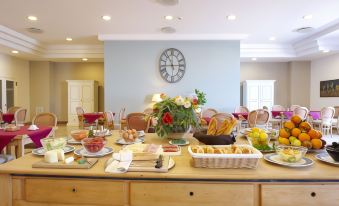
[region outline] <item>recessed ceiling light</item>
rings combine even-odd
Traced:
[[[321,52],[326,53],[330,52],[330,50],[324,50]]]
[[[88,61],[88,59],[86,58],[82,58],[82,61]]]
[[[71,37],[67,37],[66,40],[68,41],[72,41],[72,38]]]
[[[227,18],[229,20],[235,20],[236,18],[236,16],[234,15],[228,15]]]
[[[273,36],[268,39],[271,41],[275,41],[276,39],[277,38]]]
[[[13,54],[17,54],[20,53],[16,50],[13,50],[12,52]]]
[[[35,16],[28,16],[27,18],[32,21],[37,21],[39,19]]]
[[[173,20],[173,16],[169,15],[168,15],[164,17],[166,20]]]
[[[111,19],[111,17],[107,15],[103,15],[105,16],[102,16],[102,19],[106,21],[112,20]]]
[[[250,60],[255,61],[258,59],[254,57]]]
[[[310,13],[309,15],[305,15],[304,14],[303,19],[308,20],[312,19],[313,17]]]

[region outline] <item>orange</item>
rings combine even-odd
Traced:
[[[302,144],[302,146],[307,147],[309,149],[313,148],[312,147],[312,145],[311,141],[305,140],[307,141],[303,141]]]
[[[313,139],[311,140],[312,146],[314,149],[321,149],[322,147],[323,142],[319,139]]]
[[[278,140],[279,143],[285,145],[290,145],[290,143],[289,139],[281,137],[279,137]]]
[[[306,131],[307,132],[312,128],[310,124],[307,122],[302,122],[299,124],[299,128],[303,131]]]
[[[301,133],[298,137],[299,140],[303,142],[304,141],[309,141],[311,139],[309,135],[306,133]]]
[[[293,122],[291,121],[288,121],[284,122],[283,126],[288,129],[291,130],[294,128],[295,128],[295,126]]]
[[[300,116],[295,115],[291,117],[291,120],[295,125],[299,125],[300,124],[302,120]]]
[[[301,134],[301,130],[298,128],[293,128],[291,132],[291,135],[295,137],[297,137]]]
[[[313,129],[311,129],[308,133],[308,134],[311,138],[312,139],[320,139],[321,138],[321,134],[320,131]]]
[[[290,136],[289,130],[288,132],[285,128],[281,128],[279,131],[279,136],[285,138],[289,138]]]

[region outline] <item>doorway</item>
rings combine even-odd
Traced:
[[[4,78],[0,78],[0,109],[4,112],[6,112],[8,109],[9,108],[14,106],[15,104],[16,83],[14,80],[12,80]]]

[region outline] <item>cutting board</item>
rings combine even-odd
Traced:
[[[168,172],[169,168],[170,158],[169,156],[163,156],[163,166],[160,168],[155,168],[156,163],[154,160],[142,161],[133,161],[128,169],[129,172],[133,172],[131,171],[138,172],[157,172],[161,173]]]
[[[99,158],[87,158],[88,162],[87,162],[83,164],[79,164],[75,161],[69,164],[65,164],[64,162],[52,163],[47,163],[43,160],[40,161],[33,164],[32,167],[33,168],[46,168],[63,169],[88,169],[92,167],[93,165],[97,163],[98,159]]]

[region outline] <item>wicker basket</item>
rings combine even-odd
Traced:
[[[190,146],[188,150],[191,155],[193,159],[193,165],[194,167],[203,168],[238,168],[250,168],[252,169],[257,168],[259,160],[263,156],[262,153],[253,147],[248,145],[238,145],[238,146],[250,148],[253,152],[253,154],[201,154],[193,153]],[[226,147],[228,146],[224,146],[216,145],[212,147]]]

